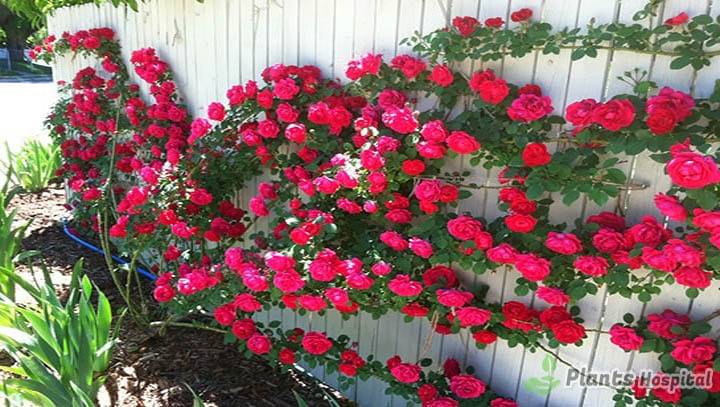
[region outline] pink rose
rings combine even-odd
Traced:
[[[545,246],[552,251],[564,255],[571,255],[577,253],[582,250],[582,244],[578,238],[573,233],[565,233],[549,232],[545,242]]]
[[[514,264],[516,268],[523,276],[526,280],[535,282],[544,280],[550,273],[550,262],[547,260],[534,254],[523,254],[516,256]]]
[[[685,222],[688,216],[688,212],[675,196],[665,195],[667,194],[659,193],[654,196],[654,203],[660,212],[671,220],[679,222]]]
[[[701,189],[707,186],[720,182],[720,171],[712,156],[706,156],[690,151],[685,150],[672,153],[672,158],[665,167],[666,171],[674,184],[687,189]]]

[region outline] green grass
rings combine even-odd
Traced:
[[[45,75],[51,75],[51,68],[26,62],[12,62],[12,70],[10,71],[7,70],[7,61],[3,59],[0,63],[0,77],[11,77],[18,76],[22,74]]]

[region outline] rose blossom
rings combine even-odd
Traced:
[[[476,28],[480,26],[480,22],[476,18],[469,16],[455,16],[452,21],[452,25],[457,29],[461,36],[468,37],[473,34]]]
[[[460,374],[453,376],[450,380],[450,390],[461,399],[471,399],[479,397],[486,392],[486,386],[484,382],[470,375],[464,374]]]
[[[332,348],[333,344],[327,337],[324,333],[316,332],[307,332],[303,337],[301,344],[304,349],[309,353],[313,355],[322,355],[328,352]]]
[[[685,339],[679,340],[673,343],[674,348],[671,352],[671,356],[676,360],[687,365],[704,362],[710,360],[712,360],[717,349],[715,340],[707,337],[700,336],[693,339]]]
[[[429,79],[434,83],[441,87],[445,88],[449,86],[453,83],[454,79],[453,73],[446,64],[440,64],[435,66],[434,66],[430,74]]]
[[[661,193],[655,194],[654,201],[655,205],[662,214],[671,220],[679,222],[685,222],[688,216],[687,210],[684,207],[679,201],[677,197],[668,195]]]
[[[582,244],[578,238],[573,233],[559,233],[550,231],[545,241],[545,246],[552,251],[564,255],[571,255],[577,253],[582,250]]]
[[[449,221],[447,225],[448,231],[451,236],[464,241],[473,239],[483,230],[483,226],[481,222],[469,216],[463,215]]]
[[[508,116],[511,120],[529,123],[537,120],[553,112],[552,100],[546,96],[539,96],[532,94],[523,94],[513,101],[507,111]]]
[[[598,124],[608,130],[614,132],[618,131],[631,125],[635,118],[635,107],[629,100],[623,99],[614,99],[610,101],[599,105],[593,110],[593,122]]]
[[[528,143],[524,148],[521,156],[523,161],[525,165],[529,167],[533,167],[542,166],[548,164],[552,160],[552,156],[548,153],[547,146],[542,143],[532,142],[534,143]]]
[[[418,295],[422,292],[423,288],[422,284],[416,281],[411,280],[410,276],[405,274],[399,274],[388,282],[388,286],[389,290],[399,296],[404,297],[410,297]]]
[[[712,157],[699,154],[680,147],[674,146],[676,149],[671,151],[672,158],[666,165],[665,169],[674,184],[687,189],[700,189],[713,184],[720,182],[720,170]]]
[[[474,153],[479,150],[481,146],[479,142],[473,137],[467,133],[463,131],[452,131],[446,140],[449,149],[461,155]]]
[[[549,304],[559,306],[564,306],[568,304],[570,299],[568,295],[558,288],[541,286],[536,291],[536,295],[542,300]]]
[[[626,351],[639,350],[643,343],[643,338],[636,333],[634,329],[617,324],[610,329],[609,333],[611,337],[609,341]]]

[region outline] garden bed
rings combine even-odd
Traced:
[[[322,396],[322,391],[315,381],[299,372],[282,373],[261,359],[246,359],[232,347],[223,344],[223,336],[214,332],[172,328],[167,330],[161,337],[157,332],[148,332],[136,326],[130,318],[125,318],[120,337],[121,341],[115,352],[115,360],[110,369],[105,391],[101,391],[100,405],[125,406],[167,406],[192,405],[193,397],[189,387],[208,405],[227,406],[297,406],[293,392],[298,392],[309,405],[327,405]],[[12,200],[10,207],[17,210],[19,220],[33,220],[23,244],[24,250],[39,250],[60,293],[66,290],[73,264],[81,257],[85,259],[85,271],[118,309],[123,303],[108,275],[102,257],[76,244],[63,234],[61,220],[66,213],[63,189],[52,188],[40,194],[19,194]],[[18,273],[29,273],[28,265],[18,265]]]

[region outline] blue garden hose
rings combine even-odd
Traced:
[[[70,232],[67,222],[63,220],[63,229],[64,233],[74,241],[80,245],[95,252],[105,255],[105,251],[101,249],[82,239]],[[157,279],[156,275],[140,267],[136,267],[137,272],[147,279],[153,281]],[[111,255],[111,258],[116,262],[120,264],[128,264],[129,262],[115,255]]]

